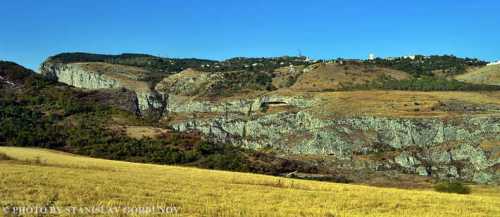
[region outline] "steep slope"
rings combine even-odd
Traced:
[[[443,217],[470,216],[498,216],[500,212],[500,204],[498,188],[473,188],[471,195],[444,194],[425,190],[404,190],[288,179],[252,174],[212,171],[182,167],[141,164],[96,159],[39,149],[0,147],[0,152],[7,159],[0,159],[0,207],[31,206],[55,206],[63,209],[67,207],[156,207],[154,216],[174,214],[179,216],[322,216],[374,217],[379,216],[391,217],[408,216],[420,217],[439,216]],[[151,216],[146,213],[109,213],[98,216],[128,216],[133,214]],[[87,213],[77,214],[63,213],[63,216],[91,216]],[[164,208],[165,212],[161,214],[159,208]]]
[[[59,83],[50,82],[40,75],[15,63],[11,62],[0,61],[0,91],[11,94],[17,92],[28,92],[24,95],[31,95],[31,89],[36,89],[36,91],[40,91],[41,87],[49,87],[50,91],[46,91],[51,92],[57,89],[61,94],[70,93],[71,97],[78,98],[79,101],[89,102],[98,105],[110,106],[134,113],[138,113],[139,111],[137,100],[134,93],[124,89],[118,90],[99,90],[80,92],[74,91],[74,88],[65,86]],[[45,93],[34,93],[38,97],[42,98]]]
[[[20,85],[23,83],[25,78],[30,76],[34,74],[34,72],[19,65],[15,63],[6,61],[0,61],[0,85],[4,86],[8,86],[12,87]]]
[[[461,81],[478,84],[500,85],[500,65],[489,65],[491,66],[486,66],[470,72],[460,75],[456,76],[456,79]]]
[[[137,99],[139,111],[144,114],[150,112],[155,112],[162,113],[164,108],[163,96],[159,95],[152,87],[151,84],[146,81],[151,72],[140,68],[135,67],[98,62],[70,63],[67,64],[54,62],[50,59],[43,63],[40,69],[41,73],[48,77],[75,87],[90,89],[116,89],[123,88],[135,92]]]

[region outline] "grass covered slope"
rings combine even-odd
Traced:
[[[465,82],[479,84],[500,85],[500,65],[489,65],[491,66],[487,66],[483,67],[471,72],[456,76],[456,79]]]
[[[353,217],[364,216],[500,216],[499,194],[485,192],[469,195],[446,194],[427,191],[402,190],[288,179],[259,175],[206,170],[171,166],[162,166],[93,159],[40,149],[0,147],[0,153],[7,155],[0,159],[0,206],[14,206],[51,204],[55,206],[177,206],[179,216],[345,216]]]
[[[366,84],[375,80],[382,76],[388,77],[395,80],[399,80],[410,79],[411,77],[408,73],[401,71],[360,63],[342,64],[320,63],[311,66],[307,69],[310,69],[297,78],[297,80],[291,89],[299,91],[327,91],[338,90],[355,85],[359,85]]]

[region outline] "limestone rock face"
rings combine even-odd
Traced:
[[[52,65],[46,64],[41,69],[42,73],[49,77],[57,79],[58,81],[75,87],[92,89],[118,88],[122,87],[119,81],[103,74],[98,72],[92,72],[84,70],[81,65],[75,64],[58,64]]]
[[[139,112],[143,114],[152,111],[158,111],[162,112],[165,104],[163,101],[164,97],[152,89],[147,82],[136,80],[139,77],[130,75],[130,71],[136,70],[139,71],[139,69],[131,69],[124,67],[118,67],[118,71],[114,68],[114,71],[110,71],[110,67],[102,63],[74,63],[66,64],[46,62],[41,67],[40,71],[46,76],[55,79],[60,82],[76,87],[88,89],[113,89],[124,88],[133,91],[136,95]],[[120,69],[124,69],[123,73],[119,71]]]
[[[274,104],[297,107],[298,108],[305,108],[311,105],[313,101],[305,99],[301,97],[266,96],[254,98],[249,98],[231,99],[218,102],[199,100],[195,98],[175,95],[168,95],[167,106],[166,111],[169,113],[212,113],[235,114],[251,114],[264,108],[270,104]]]
[[[236,145],[254,149],[265,149],[270,148],[286,155],[312,155],[327,156],[336,161],[351,161],[350,169],[370,168],[376,170],[382,168],[399,170],[408,173],[447,179],[454,178],[483,183],[499,182],[499,175],[496,169],[499,162],[498,156],[491,158],[492,153],[482,149],[479,145],[481,141],[490,139],[497,141],[500,134],[500,117],[461,117],[450,120],[444,120],[437,118],[394,118],[365,116],[353,117],[343,117],[328,119],[318,118],[316,113],[312,113],[307,109],[317,103],[313,100],[296,97],[270,96],[244,100],[219,102],[180,100],[171,96],[166,110],[172,115],[179,114],[189,114],[194,115],[171,123],[172,128],[181,131],[197,130],[204,133],[207,137],[216,141],[232,143]],[[277,109],[282,106],[296,108],[287,111],[266,113],[265,109]],[[361,158],[369,158],[369,160],[358,160]]]

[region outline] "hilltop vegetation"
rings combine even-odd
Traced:
[[[139,67],[152,71],[164,73],[169,73],[181,71],[181,70],[193,67],[198,67],[203,64],[210,64],[216,61],[190,58],[191,59],[183,59],[163,58],[145,54],[131,54],[109,55],[85,53],[75,52],[77,53],[63,53],[50,57],[48,61],[60,63],[96,62],[103,62],[107,63],[125,65]]]
[[[486,62],[471,58],[461,58],[450,55],[436,56],[438,55],[428,56],[417,55],[413,57],[405,57],[369,60],[365,61],[339,59],[332,61],[325,61],[321,60],[313,62],[303,57],[245,58],[240,57],[221,61],[187,58],[165,58],[142,54],[107,55],[83,53],[62,53],[49,58],[46,63],[88,63],[89,67],[96,62],[108,63],[108,69],[101,72],[116,71],[123,65],[137,67],[134,71],[141,69],[145,70],[137,80],[150,82],[153,86],[172,75],[188,69],[222,77],[210,87],[211,91],[206,92],[211,96],[225,96],[247,91],[268,91],[290,87],[297,90],[316,91],[357,90],[374,89],[387,90],[430,91],[469,91],[498,90],[498,88],[486,85],[491,83],[484,83],[469,84],[465,78],[460,82],[453,79],[457,75],[462,74],[472,69],[485,66]],[[115,65],[117,69],[112,71],[109,67]],[[130,74],[126,69],[125,74]]]
[[[133,66],[144,68],[151,71],[165,73],[175,73],[189,68],[209,72],[232,71],[245,70],[250,72],[255,71],[271,72],[281,67],[294,66],[307,66],[315,63],[308,60],[304,57],[291,57],[287,56],[268,58],[249,58],[241,57],[233,58],[222,61],[191,58],[168,58],[160,57],[144,54],[130,54],[110,55],[83,53],[63,53],[50,57],[47,61],[61,63],[94,62],[104,62],[114,64]],[[365,61],[337,59],[335,62],[343,62],[347,64],[358,64],[362,63],[406,72],[414,76],[426,76],[443,75],[447,76],[465,73],[468,68],[485,66],[487,62],[471,58],[461,58],[451,55],[446,55],[440,56],[436,55],[428,56],[417,55],[411,58],[405,57],[369,60]],[[330,62],[326,60],[320,60],[316,62]]]
[[[191,58],[170,58],[160,57],[144,54],[130,54],[110,55],[83,53],[77,52],[75,53],[63,53],[50,57],[48,61],[60,63],[96,62],[101,62],[139,67],[155,72],[168,73],[175,73],[190,68],[209,72],[224,71],[236,71],[240,70],[259,71],[271,71],[277,68],[290,65],[302,65],[307,63],[306,58],[304,57],[288,57],[288,56],[272,58],[251,58],[239,57],[221,61]]]
[[[383,59],[379,58],[372,60],[366,61],[372,64],[379,66],[404,71],[409,73],[415,76],[427,76],[442,75],[447,76],[460,74],[465,72],[470,67],[477,67],[484,66],[488,63],[477,59],[469,58],[460,58],[452,55],[448,55],[438,56],[436,55],[428,56],[417,55],[413,57],[415,58],[403,57],[388,59]]]

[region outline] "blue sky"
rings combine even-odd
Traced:
[[[55,0],[42,1],[38,0],[3,0],[0,9],[0,59],[14,61],[34,69],[47,57],[62,52],[78,51],[111,54],[127,52],[142,53],[172,57],[193,57],[215,59],[223,59],[236,56],[268,56],[297,55],[299,50],[305,55],[315,58],[366,58],[370,52],[380,56],[398,56],[410,54],[452,54],[491,60],[500,59],[500,2],[496,0],[477,0],[473,1],[451,0],[416,0],[412,1],[380,0],[362,1],[350,0],[310,1],[278,0],[255,0],[251,1],[235,0],[144,0],[138,1],[116,0],[95,0],[77,1]]]

